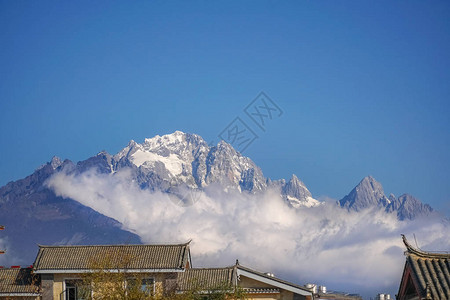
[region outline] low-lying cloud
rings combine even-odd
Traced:
[[[238,258],[241,264],[265,272],[272,272],[282,278],[301,284],[310,282],[326,285],[329,290],[343,290],[370,296],[386,292],[393,294],[397,291],[404,263],[403,246],[400,235],[404,233],[412,240],[414,232],[422,249],[437,250],[450,249],[450,226],[441,218],[412,221],[398,221],[395,215],[373,210],[358,212],[348,212],[329,202],[318,207],[296,209],[289,207],[276,190],[269,190],[261,194],[224,193],[217,188],[210,187],[200,194],[198,200],[194,205],[186,207],[176,205],[165,193],[142,190],[133,181],[129,173],[124,171],[114,174],[99,174],[91,170],[78,175],[57,173],[46,184],[60,196],[71,198],[93,209],[122,223],[125,229],[136,232],[145,243],[165,243],[184,242],[192,239],[191,249],[194,267],[232,265]]]

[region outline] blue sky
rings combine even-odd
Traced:
[[[141,142],[146,138],[179,130],[199,134],[209,141],[217,139],[217,135],[237,116],[252,127],[259,137],[243,152],[260,166],[267,178],[288,178],[294,173],[303,180],[315,197],[327,196],[339,199],[349,192],[363,177],[370,174],[383,184],[386,193],[409,193],[450,215],[450,187],[448,174],[450,167],[450,58],[450,4],[445,1],[360,1],[356,2],[340,1],[189,1],[0,1],[0,185],[22,178],[55,155],[75,161],[83,160],[102,150],[115,154],[132,139]],[[268,122],[265,133],[246,116],[244,109],[263,90],[283,111],[282,116]]]

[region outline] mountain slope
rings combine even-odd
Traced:
[[[122,243],[140,243],[140,238],[134,234],[121,229],[121,224],[116,221],[97,212],[73,200],[55,196],[53,191],[44,186],[44,182],[52,175],[64,168],[73,168],[73,164],[69,161],[61,162],[58,158],[54,158],[51,162],[46,164],[24,179],[9,183],[0,188],[0,219],[5,228],[1,235],[7,235],[8,245],[7,254],[10,258],[9,263],[14,264],[28,264],[33,261],[37,252],[37,244],[99,244]]]

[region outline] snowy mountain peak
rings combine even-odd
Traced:
[[[146,138],[144,141],[143,145],[144,145],[146,149],[150,149],[158,147],[162,145],[166,145],[167,146],[182,143],[186,140],[186,134],[180,131],[175,131],[174,133],[161,136],[157,135],[155,137],[151,138]]]
[[[313,198],[309,190],[308,190],[303,182],[299,180],[295,174],[293,174],[290,180],[282,186],[282,194],[284,194],[287,201],[294,207],[305,206],[309,207],[319,205],[320,202]]]
[[[365,189],[367,188],[375,192],[381,192],[384,194],[383,188],[381,184],[377,180],[376,182],[375,178],[369,175],[369,176],[364,177],[361,181],[357,186],[356,188],[359,189]]]
[[[192,189],[202,189],[213,184],[217,184],[227,191],[235,190],[241,192],[247,192],[254,193],[265,190],[269,187],[279,188],[287,201],[294,207],[303,206],[314,206],[321,203],[313,198],[311,194],[304,184],[294,174],[288,182],[284,180],[273,182],[265,178],[260,168],[249,158],[242,155],[229,144],[222,140],[215,146],[209,147],[203,138],[197,135],[177,131],[170,134],[145,139],[141,145],[132,140],[123,150],[113,156],[110,170],[119,171],[123,168],[131,168],[135,174],[136,182],[143,188],[158,189],[164,191],[171,192],[179,186]]]
[[[113,157],[112,170],[117,171],[124,167],[133,169],[137,176],[137,181],[142,188],[159,189],[167,192],[180,184],[194,189],[203,188],[213,183],[218,183],[227,190],[234,189],[241,191],[255,192],[267,188],[266,181],[260,169],[248,158],[241,155],[230,145],[223,141],[214,147],[209,147],[203,138],[197,135],[177,131],[173,133],[161,136],[158,135],[152,138],[146,138],[142,144],[132,141],[122,150]]]
[[[242,155],[229,144],[222,140],[215,146],[209,147],[203,138],[197,135],[177,131],[170,134],[145,139],[142,144],[131,140],[126,147],[113,156],[104,151],[84,161],[77,163],[76,167],[70,162],[69,168],[79,174],[93,168],[102,173],[115,173],[125,169],[130,170],[134,181],[143,189],[159,190],[165,192],[176,194],[178,189],[203,189],[213,184],[222,187],[224,191],[233,191],[255,193],[271,188],[278,189],[285,200],[293,207],[308,207],[320,205],[319,201],[313,198],[310,192],[305,185],[294,173],[288,181],[283,179],[274,181],[265,178],[260,168],[249,158]],[[382,185],[371,176],[367,176],[361,180],[355,188],[346,196],[338,202],[340,206],[349,210],[358,211],[369,208],[376,208],[383,209],[387,212],[396,212],[399,219],[408,219],[431,213],[431,208],[413,197],[405,194],[397,198],[391,194],[388,199],[385,195]],[[51,170],[57,171],[60,166],[64,164],[59,158],[55,157],[46,165],[48,169],[51,164]]]
[[[292,174],[290,181],[291,182],[294,184],[299,185],[304,185],[303,182],[301,182],[295,174]]]

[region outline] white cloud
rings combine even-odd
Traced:
[[[423,249],[450,249],[450,226],[438,219],[409,222],[397,220],[394,214],[389,214],[379,211],[348,212],[330,203],[318,207],[298,209],[291,208],[284,202],[277,191],[271,190],[258,195],[238,194],[226,194],[212,187],[199,195],[199,199],[194,205],[186,207],[175,205],[165,193],[142,190],[131,180],[128,172],[124,171],[114,174],[98,174],[92,170],[77,176],[60,173],[53,176],[47,184],[60,196],[71,198],[121,222],[125,229],[133,231],[140,235],[143,241],[148,243],[183,242],[192,239],[191,250],[194,266],[219,266],[232,265],[237,257],[243,265],[262,271],[269,271],[294,282],[303,284],[310,282],[328,285],[328,289],[356,292],[371,296],[381,292],[396,293],[405,259],[402,254],[404,250],[400,236],[402,232],[411,238],[414,232]]]

